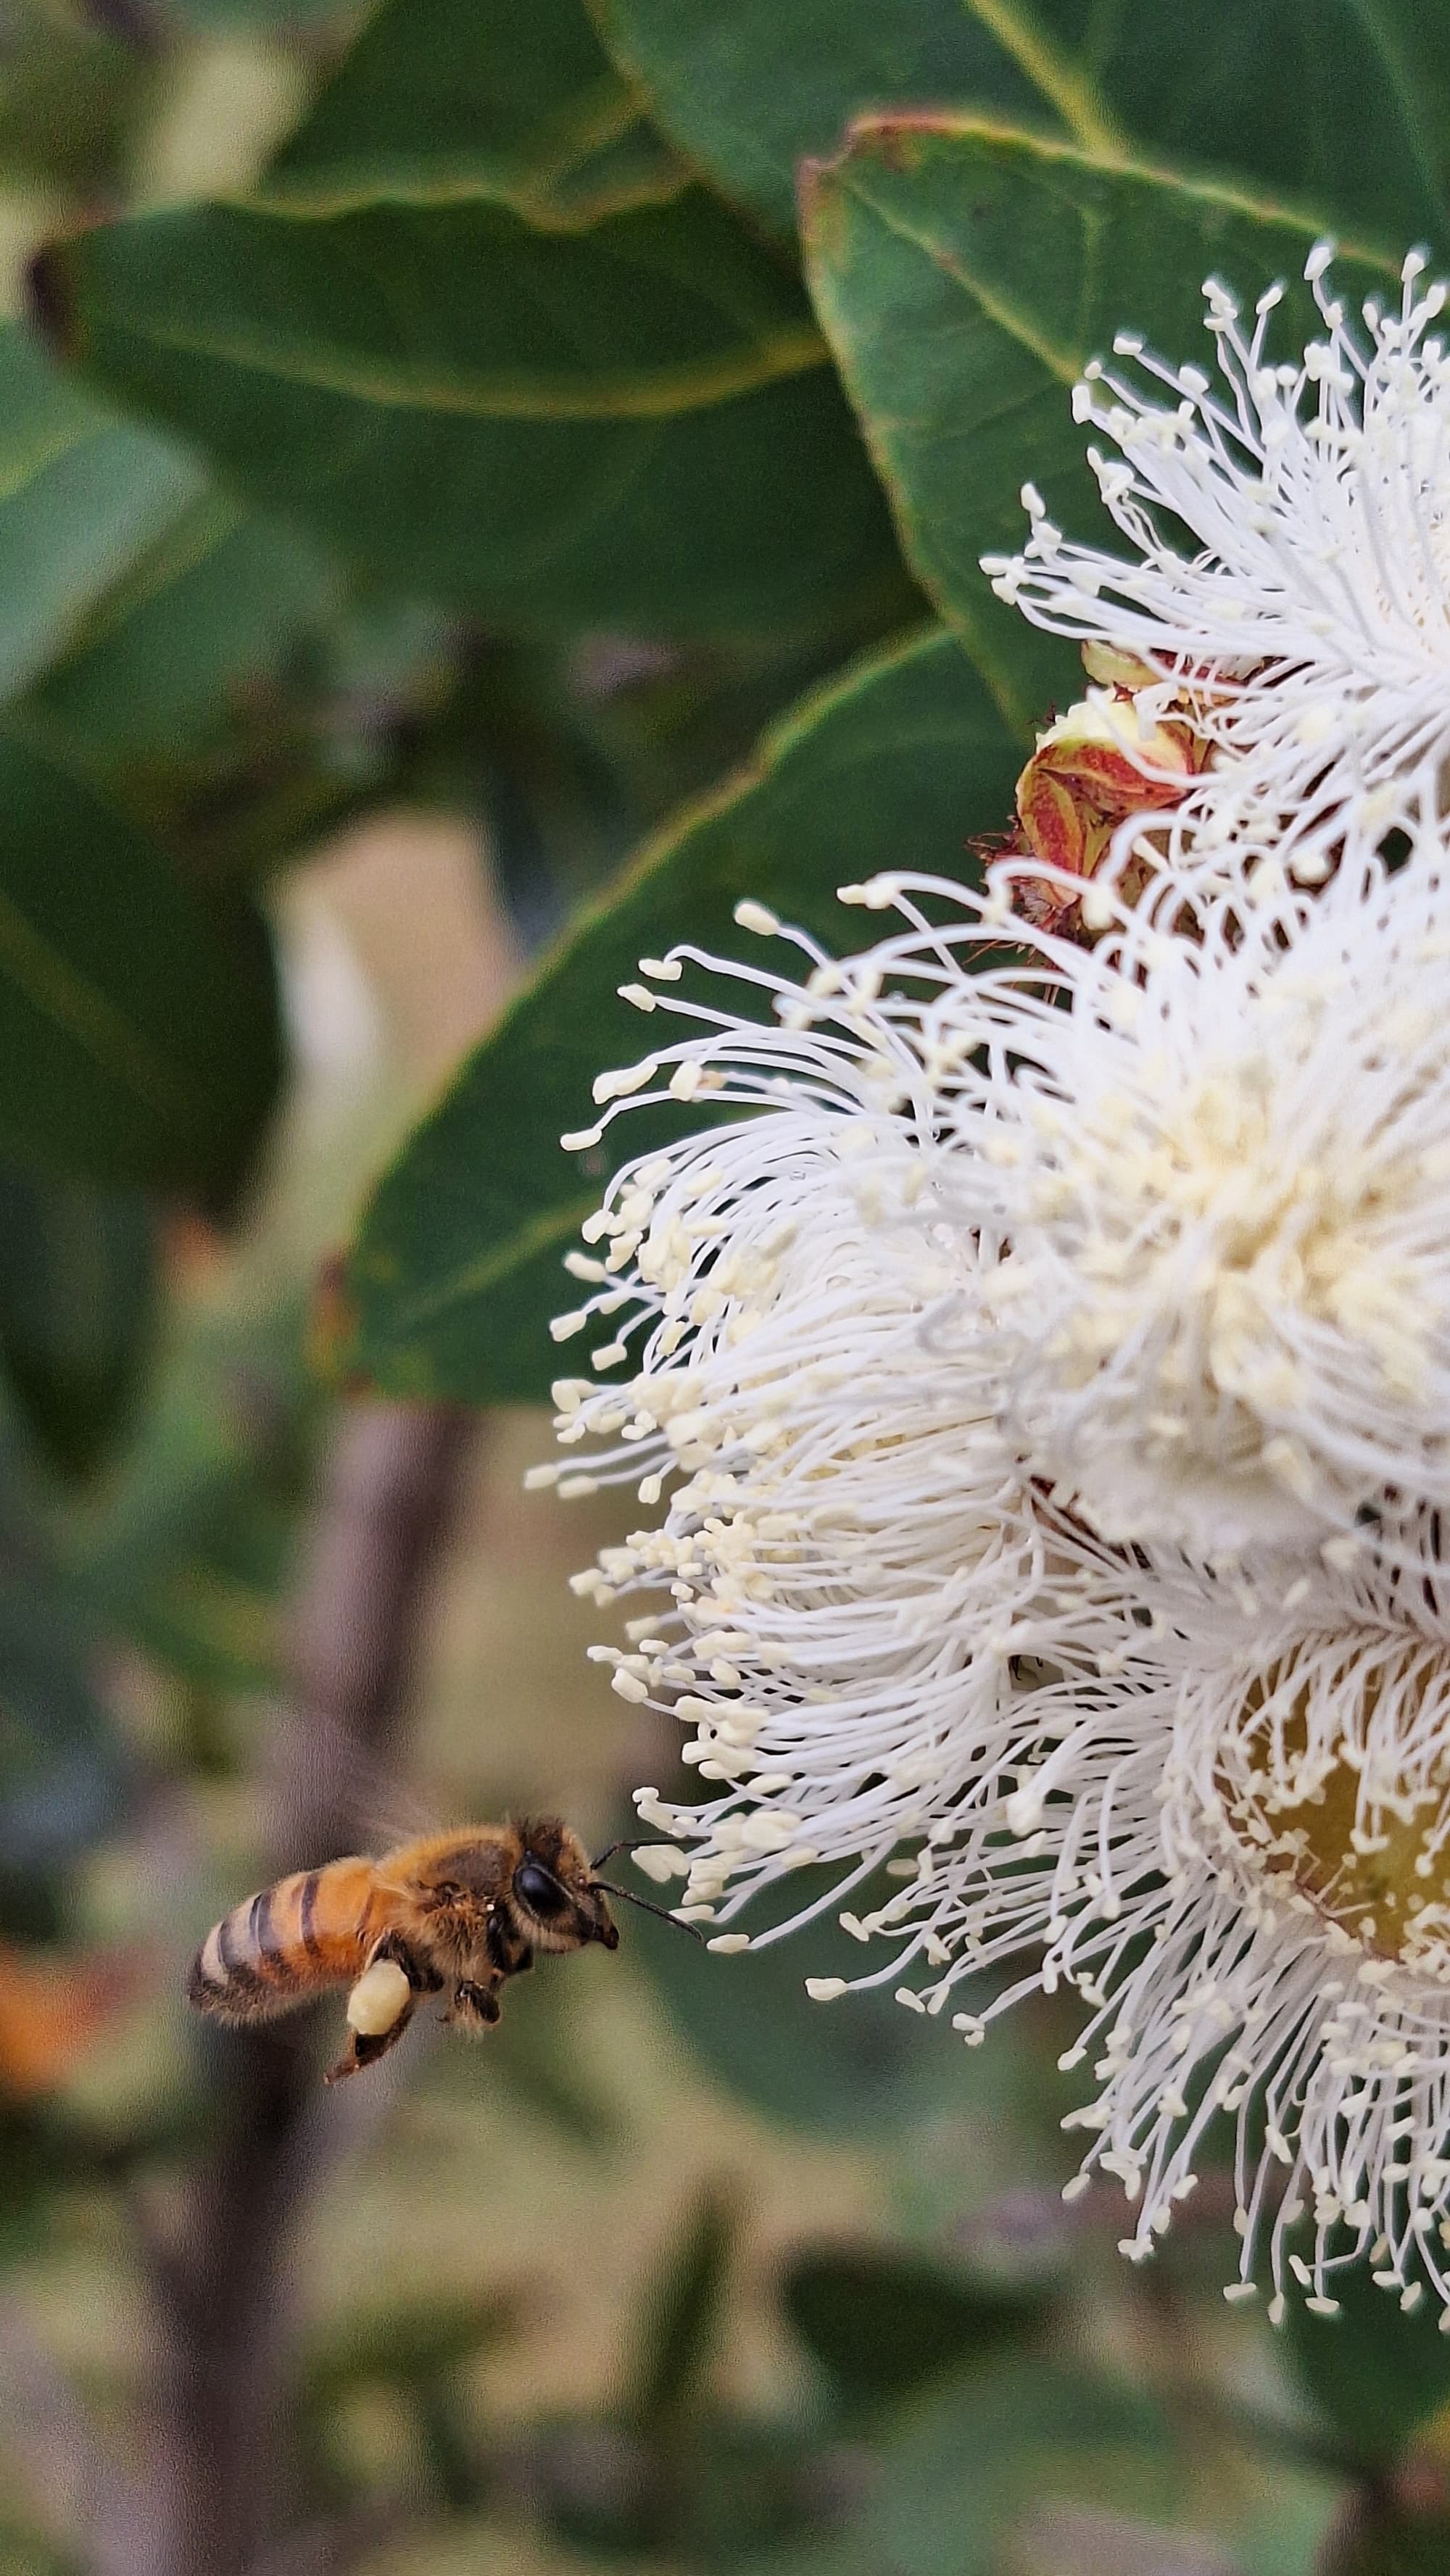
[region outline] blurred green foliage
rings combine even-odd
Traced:
[[[653,128],[634,85],[616,70],[581,0],[534,0],[526,14],[516,3],[480,11],[455,0],[396,0],[377,9],[297,130],[285,141],[265,175],[261,190],[272,204],[317,211],[387,196],[422,203],[464,193],[501,199],[540,225],[581,226],[633,202],[668,198],[689,183],[690,171]]]
[[[555,1140],[588,1120],[590,1076],[645,1043],[617,991],[643,949],[720,940],[746,892],[828,938],[836,884],[901,860],[950,872],[1005,819],[1025,744],[1074,665],[989,597],[976,558],[1015,529],[1024,478],[1081,526],[1095,509],[1064,388],[1121,321],[1179,350],[1210,269],[1251,291],[1333,230],[1355,289],[1380,283],[1409,239],[1449,250],[1450,22],[1442,0],[1242,0],[1199,14],[1043,0],[1031,20],[939,0],[445,0],[7,0],[0,16],[0,185],[32,259],[0,343],[0,2377],[0,2566],[18,2576],[114,2576],[147,2390],[191,2331],[173,2218],[200,2174],[244,2233],[247,2178],[302,2111],[306,2040],[260,2060],[246,2126],[236,2052],[182,2049],[171,1994],[170,1889],[261,1864],[264,1716],[287,1680],[286,1613],[336,1402],[309,1359],[352,1387],[484,1405],[544,1392],[560,1253],[599,1176]],[[275,2401],[267,2551],[185,2576],[356,2566],[415,2576],[485,2562],[754,2576],[1132,2576],[1410,2576],[1448,2563],[1450,2359],[1434,2324],[1353,2277],[1339,2322],[1298,2315],[1281,2341],[1217,2297],[1233,2264],[1209,2176],[1176,2244],[1140,2275],[1111,2252],[1123,2218],[1104,2190],[1064,2210],[1059,2023],[1047,2007],[974,2053],[880,1997],[813,2008],[787,1943],[727,1963],[649,1921],[630,1924],[610,2048],[589,2055],[590,2010],[541,1973],[480,2061],[440,2052],[382,2121],[387,2214],[327,2314],[275,2331],[256,2370]],[[248,1273],[242,1244],[297,1088],[276,955],[285,889],[332,826],[404,803],[473,815],[521,947],[556,942],[532,981],[390,1158],[312,1329],[314,1245]],[[626,2200],[644,2131],[627,2081],[646,2053],[673,2122],[717,2121],[719,2181],[655,2193],[628,2292],[588,2324],[595,2396],[562,2408],[523,2375],[533,2283],[383,2279],[443,2135],[495,2111],[549,2175]],[[132,1979],[153,1996],[156,2058],[88,2089],[87,2002],[73,1970],[107,1865],[176,1829],[208,1855],[152,1873]],[[164,144],[192,85],[246,59],[292,104],[246,185],[170,203]],[[26,2360],[32,2285],[74,2249],[127,2313],[150,2281],[155,2342],[52,2374]],[[768,2143],[810,2178],[787,2240],[760,2248],[750,2159]],[[808,2194],[849,2155],[873,2215],[850,2232],[812,2217]],[[198,1241],[228,1288],[196,1286]]]

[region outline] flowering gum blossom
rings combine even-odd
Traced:
[[[650,1087],[710,1102],[710,1123],[623,1163],[583,1236],[610,1247],[566,1333],[610,1319],[594,1371],[624,1358],[628,1385],[565,1381],[556,1429],[590,1470],[561,1491],[631,1485],[652,1515],[577,1585],[598,1604],[651,1598],[603,1660],[691,1730],[698,1804],[637,1795],[642,1821],[683,1844],[680,1920],[710,1922],[717,1951],[756,1895],[777,1892],[766,1940],[832,1912],[868,1953],[860,1977],[809,1976],[814,1999],[882,1989],[950,2025],[972,2048],[1025,1991],[1077,1995],[1080,2028],[1059,2064],[1092,2072],[1067,2126],[1088,2142],[1069,2198],[1112,2176],[1131,2210],[1123,2252],[1145,2261],[1196,2184],[1210,2122],[1233,2125],[1239,2298],[1334,2315],[1342,2272],[1357,2262],[1409,2313],[1430,2288],[1450,2317],[1450,857],[1450,352],[1416,254],[1395,301],[1340,302],[1321,245],[1306,264],[1323,332],[1286,365],[1268,347],[1277,287],[1246,315],[1217,280],[1205,290],[1218,370],[1169,369],[1124,337],[1128,374],[1091,363],[1074,404],[1122,554],[1073,545],[1028,486],[1025,550],[988,566],[1000,595],[1084,649],[1090,692],[1040,737],[984,890],[891,870],[841,895],[893,923],[842,958],[789,929],[800,972],[692,955],[690,981],[659,994],[649,1070],[605,1080],[602,1132]],[[827,1880],[782,1907],[781,1883],[809,1861]]]

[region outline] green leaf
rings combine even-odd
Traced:
[[[113,1823],[121,1797],[122,1763],[117,1743],[95,1688],[89,1664],[97,1646],[76,1595],[43,1563],[21,1564],[10,1546],[0,1587],[0,1875],[22,1875],[54,1868]]]
[[[964,0],[799,0],[784,8],[775,0],[600,0],[599,17],[614,58],[635,76],[659,122],[719,185],[783,233],[793,231],[798,164],[805,157],[830,153],[853,115],[896,102],[968,101],[1013,123],[1059,126],[1059,118],[1031,71]]]
[[[171,753],[206,739],[216,727],[219,711],[248,698],[275,671],[299,637],[322,628],[339,608],[341,584],[329,560],[313,543],[276,520],[248,513],[221,494],[206,492],[174,520],[163,539],[105,596],[31,696],[28,719],[53,731],[77,758],[103,767],[143,753]]]
[[[13,738],[0,740],[0,1149],[15,1160],[119,1184],[172,1184],[224,1201],[243,1175],[275,1090],[281,1064],[273,957],[259,914],[242,900],[212,903],[186,885],[154,846],[93,792]]]
[[[782,2285],[783,2305],[795,2333],[850,2399],[870,2403],[907,2397],[947,2373],[995,2356],[1005,2341],[1020,2336],[1040,2312],[1040,2301],[988,2290],[923,2254],[864,2247],[813,2249],[795,2260]]]
[[[1026,531],[1020,487],[1031,479],[1061,524],[1118,543],[1101,510],[1069,398],[1087,358],[1109,353],[1116,330],[1130,325],[1169,358],[1206,357],[1200,282],[1212,271],[1250,300],[1273,278],[1294,281],[1270,343],[1284,353],[1301,348],[1312,307],[1299,279],[1314,227],[1215,187],[1177,182],[960,119],[868,123],[839,162],[818,173],[806,206],[807,257],[817,303],[896,509],[904,546],[919,576],[1019,722],[1030,722],[1082,686],[1076,654],[992,597],[978,563],[983,552],[1016,552]],[[1348,303],[1396,278],[1394,264],[1348,251],[1336,271]]]
[[[634,208],[577,233],[539,233],[506,207],[475,200],[429,207],[381,200],[336,215],[294,216],[238,205],[159,212],[53,244],[41,263],[43,300],[64,349],[118,394],[198,441],[257,504],[304,518],[388,583],[527,630],[593,623],[666,632],[828,631],[906,594],[885,506],[800,286],[719,204],[695,189],[669,204]]]
[[[204,38],[237,30],[250,35],[287,37],[296,34],[316,45],[319,38],[331,50],[356,19],[356,0],[169,0],[168,14],[173,14],[179,24],[196,29]]]
[[[1398,2295],[1375,2286],[1368,2263],[1361,2263],[1335,2277],[1333,2293],[1341,2308],[1336,2319],[1313,2315],[1296,2299],[1287,2311],[1287,2339],[1298,2376],[1343,2440],[1347,2460],[1372,2471],[1391,2463],[1425,2419],[1450,2403],[1450,2340],[1438,2331],[1441,2308],[1437,2295],[1427,2295],[1409,2316],[1401,2311]]]
[[[808,698],[765,737],[753,767],[645,847],[619,888],[583,918],[490,1039],[468,1060],[438,1110],[415,1132],[369,1206],[347,1273],[347,1308],[337,1325],[332,1357],[338,1370],[394,1392],[491,1402],[542,1397],[558,1364],[545,1322],[567,1287],[559,1262],[597,1198],[600,1154],[584,1173],[557,1150],[558,1133],[587,1119],[594,1074],[641,1052],[641,1022],[615,989],[636,974],[638,959],[683,939],[736,954],[745,940],[732,922],[733,904],[747,892],[838,945],[850,945],[856,924],[834,901],[838,884],[896,862],[961,875],[966,838],[1003,824],[1022,752],[951,637],[933,632],[861,663]],[[632,1120],[630,1145],[644,1142],[643,1121]]]
[[[631,202],[671,195],[684,185],[687,172],[641,114],[638,99],[605,54],[581,0],[389,0],[370,20],[306,119],[276,157],[261,187],[267,203],[330,212],[380,196],[439,204],[464,195],[499,196],[538,222],[584,222]]]
[[[130,1412],[151,1347],[156,1303],[154,1228],[150,1211],[140,1197],[18,1172],[0,1172],[0,1359],[21,1412],[52,1463],[68,1477],[84,1477],[97,1465]]]
[[[215,886],[270,870],[369,803],[475,800],[473,768],[460,781],[431,775],[439,711],[457,697],[458,665],[471,647],[444,613],[398,600],[348,596],[341,575],[316,546],[274,518],[244,513],[211,494],[168,543],[101,604],[74,648],[23,701],[15,722],[30,739],[113,798],[196,882]]]
[[[462,639],[457,680],[434,718],[412,728],[408,787],[432,801],[465,802],[483,814],[493,875],[525,944],[535,951],[556,937],[581,902],[596,897],[645,837],[750,757],[761,732],[808,690],[839,674],[844,659],[842,638],[645,646],[607,635],[542,643],[499,637]],[[883,639],[869,631],[858,638],[862,649]]]
[[[1171,2456],[1161,2418],[1150,2402],[1126,2388],[1094,2378],[1085,2368],[1013,2360],[941,2396],[876,2453],[877,2480],[848,2524],[830,2540],[751,2563],[762,2576],[882,2576],[994,2576],[1003,2565],[1002,2543],[1009,2526],[1046,2497],[1170,2518],[1176,2503]]]
[[[1303,200],[1320,226],[1369,231],[1396,247],[1445,230],[1445,147],[1437,97],[1445,34],[1440,12],[1359,7],[1358,0],[1237,0],[1231,9],[1165,9],[1159,0],[1124,0],[1110,11],[1085,11],[1080,0],[1038,0],[1031,9],[972,0],[691,0],[601,0],[605,30],[617,59],[639,79],[662,126],[718,183],[782,229],[790,227],[799,161],[832,152],[853,116],[889,108],[954,108],[1068,139],[1093,152],[1139,152],[1200,173],[1242,176]]]
[[[0,697],[11,696],[68,643],[95,602],[192,504],[203,486],[199,469],[165,439],[120,420],[112,409],[60,374],[22,330],[0,325]]]

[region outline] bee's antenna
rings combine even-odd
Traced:
[[[694,1924],[683,1921],[679,1915],[670,1912],[628,1889],[597,1879],[591,1879],[591,1887],[619,1898],[688,1933],[698,1941],[703,1941],[705,1937]],[[623,1848],[615,1844],[612,1849]]]
[[[641,1848],[649,1847],[659,1838],[646,1836],[635,1838],[621,1838],[611,1843],[590,1865],[592,1871],[596,1871],[616,1854],[622,1851],[631,1853]]]

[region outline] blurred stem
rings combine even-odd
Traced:
[[[732,2194],[708,2188],[689,2216],[682,2242],[675,2248],[650,2297],[646,2311],[636,2394],[624,2413],[649,2450],[651,2471],[642,2517],[650,2551],[687,2565],[699,2556],[697,2522],[700,2496],[702,2407],[711,2360],[719,2345],[720,2318],[738,2233],[739,2212]]]
[[[690,2216],[685,2236],[653,2291],[645,2321],[637,2391],[627,2411],[644,2437],[656,2439],[690,2418],[698,2409],[710,2360],[717,2343],[719,2321],[738,2233],[738,2209],[731,2194],[709,2189]]]
[[[275,2520],[286,2452],[279,2404],[289,2323],[289,2256],[299,2207],[354,2137],[368,2104],[321,2094],[311,2052],[283,2039],[231,2033],[217,2144],[175,2239],[147,2246],[161,2318],[155,2408],[144,2455],[145,2527],[130,2532],[125,2576],[243,2576]],[[324,1859],[357,1844],[379,1767],[394,1751],[415,1668],[433,1575],[450,1529],[471,1418],[449,1409],[362,1404],[338,1418],[291,1630],[292,1710],[281,1731],[273,1857],[278,1870]]]
[[[441,2504],[450,2512],[465,2513],[478,2507],[481,2484],[480,2465],[465,2411],[449,2374],[430,2374],[414,2392],[415,2411]]]

